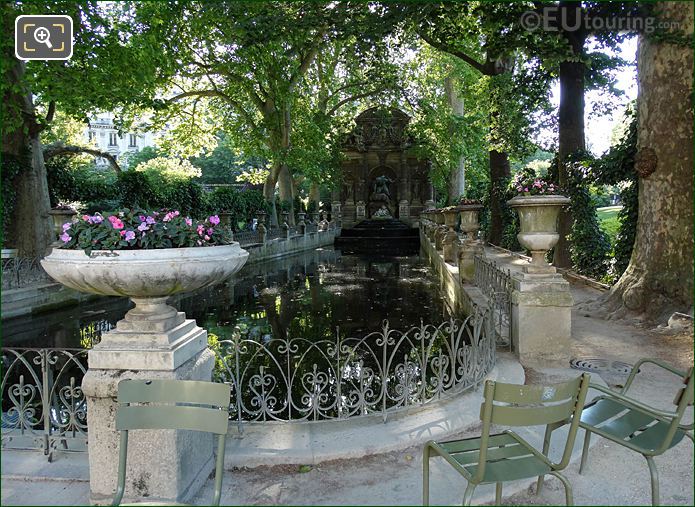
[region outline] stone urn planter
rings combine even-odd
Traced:
[[[448,229],[445,224],[445,218],[444,214],[442,210],[436,210],[434,215],[437,226],[436,226],[434,234],[434,238],[435,246],[437,250],[443,250],[443,239]]]
[[[47,274],[60,283],[75,290],[92,294],[128,297],[136,304],[117,325],[117,331],[125,331],[129,333],[165,333],[184,323],[185,315],[167,304],[167,298],[174,294],[196,290],[222,281],[239,271],[250,255],[236,243],[228,245],[204,247],[136,250],[92,251],[88,257],[83,250],[55,249],[40,262]],[[151,353],[156,357],[147,357],[151,351],[143,351],[133,368],[147,369],[148,360],[165,359],[173,369],[178,366],[178,347],[169,348],[175,344],[162,342],[155,345],[169,349],[172,354],[162,355],[163,350]],[[111,338],[122,344],[129,338],[121,332],[105,333],[102,341],[90,353],[90,365],[101,356],[100,350],[108,347]],[[143,347],[136,334],[132,339],[132,345],[139,349]]]
[[[468,204],[464,205],[459,205],[458,208],[461,221],[460,226],[461,231],[465,234],[467,239],[473,240],[477,240],[477,233],[480,227],[479,224],[479,213],[483,208],[483,204]]]
[[[457,244],[458,236],[455,230],[458,210],[455,206],[442,211],[444,218],[445,228],[445,232],[443,232],[442,243],[443,255],[446,262],[455,264],[457,260]]]
[[[559,213],[563,207],[570,204],[570,199],[561,195],[519,195],[508,201],[508,205],[516,210],[520,219],[520,231],[517,236],[520,244],[530,252],[532,257],[531,264],[524,271],[555,271],[545,260],[545,254],[558,243],[559,237],[557,225]]]
[[[90,499],[93,504],[108,504],[115,490],[119,447],[115,419],[118,408],[116,395],[120,381],[128,379],[161,379],[210,381],[215,360],[213,352],[208,347],[207,331],[166,303],[169,296],[206,287],[222,281],[240,270],[248,258],[248,253],[236,243],[216,246],[152,249],[96,250],[87,255],[83,250],[54,248],[40,263],[50,276],[67,287],[87,293],[128,297],[136,304],[117,324],[115,329],[103,334],[101,342],[89,350],[87,371],[82,382],[81,391],[86,399],[89,424]],[[180,430],[135,433],[128,447],[129,467],[133,475],[140,478],[141,485],[126,485],[126,498],[141,496],[141,491],[145,490],[164,505],[184,501],[200,487],[200,477],[207,477],[214,462],[212,441],[207,434]],[[167,467],[152,467],[153,454]]]
[[[73,218],[77,214],[76,210],[68,206],[61,206],[51,209],[48,213],[52,218],[53,222],[53,226],[56,238],[63,232],[62,227],[66,222],[71,222]]]

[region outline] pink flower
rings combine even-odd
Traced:
[[[72,238],[67,232],[64,232],[60,237],[61,240],[65,243],[69,242]]]
[[[149,230],[149,225],[148,227],[147,223],[144,222],[140,224],[137,229],[142,232]]]
[[[154,218],[151,216],[147,216],[145,222],[149,225],[155,224],[156,222],[155,218]]]
[[[69,222],[65,223],[64,223],[62,227],[63,233],[71,228],[71,223]]]
[[[146,217],[144,215],[140,215],[139,218],[139,219],[141,222],[145,222],[146,221]]]
[[[529,192],[529,189],[528,188],[524,188],[524,192]]]
[[[103,222],[103,217],[99,215],[95,215],[91,217],[90,216],[91,222],[91,223],[95,224],[99,224]]]
[[[207,232],[208,235],[212,235],[214,231],[212,228],[208,228],[206,232]]]
[[[127,233],[126,232],[125,230],[121,230],[120,233],[121,236],[123,236]]]
[[[202,224],[199,224],[197,227],[197,231],[198,235],[203,235],[204,227]]]
[[[135,235],[134,231],[129,230],[125,232],[125,240],[128,241],[132,241],[134,238],[135,240]]]
[[[90,219],[90,216],[85,214],[85,215],[82,216],[82,218],[84,221],[88,221],[89,223]]]
[[[112,225],[114,229],[118,230],[123,229],[124,225],[123,223],[118,217],[114,216],[109,216],[108,219]]]
[[[214,216],[210,216],[208,219],[211,224],[216,225],[220,223],[220,218],[216,215],[212,215]]]
[[[210,240],[210,236],[206,235],[205,234],[204,238],[207,242],[208,241]]]
[[[186,225],[190,227],[191,225],[192,227],[192,220],[190,218],[186,217],[185,220]]]

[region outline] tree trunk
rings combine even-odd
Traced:
[[[459,198],[464,195],[465,189],[465,160],[462,153],[458,158],[456,167],[453,170],[449,180],[448,193],[448,204],[453,205],[457,203]],[[463,100],[456,91],[454,76],[447,76],[445,79],[445,87],[449,104],[452,110],[452,114],[457,117],[462,117],[464,114],[464,104]],[[453,131],[451,133],[452,137],[461,134],[457,132]]]
[[[276,168],[274,162],[264,183],[263,192],[265,200],[271,204],[270,220],[270,224],[273,228],[278,226],[278,218],[275,203],[275,189],[277,181],[277,175],[280,170]]]
[[[506,152],[499,152],[495,150],[489,151],[490,163],[490,192],[489,196],[490,214],[490,223],[489,242],[496,245],[500,245],[502,241],[504,225],[504,217],[502,201],[505,193],[507,181],[510,176],[510,166],[507,154]]]
[[[673,311],[692,312],[693,298],[693,103],[693,53],[690,47],[640,37],[638,57],[638,152],[635,165],[639,175],[639,209],[635,243],[629,266],[609,294],[607,308],[617,318],[629,311],[641,313],[649,320],[662,321],[668,318]],[[658,7],[664,20],[675,22],[681,32],[693,34],[693,4],[689,2],[659,2]]]
[[[49,215],[50,207],[46,170],[44,162],[42,145],[39,139],[40,127],[37,122],[31,93],[26,88],[24,80],[24,64],[12,56],[8,60],[9,64],[5,76],[7,91],[3,99],[7,111],[21,112],[22,124],[12,131],[3,130],[2,145],[2,152],[8,154],[26,162],[16,180],[16,204],[12,214],[9,236],[12,246],[18,249],[20,256],[31,257],[40,257],[45,255],[53,238],[52,220]]]
[[[288,167],[284,163],[281,167],[278,179],[279,189],[279,194],[281,203],[290,203],[288,222],[291,226],[295,224],[294,218],[293,197],[293,182]]]
[[[567,169],[566,162],[567,156],[579,150],[585,149],[584,123],[584,86],[585,64],[580,61],[565,61],[560,63],[559,145],[558,152],[559,166],[559,183],[561,187],[567,186]],[[571,259],[567,237],[571,232],[573,221],[570,211],[566,209],[560,213],[558,224],[559,240],[554,248],[553,265],[557,267],[566,268],[571,267]],[[573,55],[578,56],[583,55],[586,36],[585,30],[581,28],[573,31],[562,31],[563,36],[567,39],[571,46]],[[559,17],[566,19],[569,27],[577,26],[578,21],[576,17],[580,12],[581,2],[571,1],[561,1]]]
[[[312,181],[310,188],[309,195],[309,203],[314,202],[315,204],[315,209],[317,212],[320,208],[320,188],[318,184]]]

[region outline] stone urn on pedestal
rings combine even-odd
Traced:
[[[452,206],[442,210],[442,212],[446,229],[442,236],[442,243],[443,255],[445,262],[452,264],[456,264],[457,260],[458,243],[458,236],[455,230],[458,211],[457,207]]]
[[[51,209],[48,213],[51,217],[53,221],[53,226],[56,237],[56,241],[53,246],[57,246],[63,244],[57,239],[63,232],[63,225],[72,221],[77,213],[75,209],[66,205],[61,205]]]
[[[475,256],[483,253],[483,244],[478,240],[479,220],[479,213],[483,208],[482,204],[460,204],[458,208],[460,216],[460,229],[465,235],[459,243],[458,258],[459,272],[459,276],[462,282],[470,282],[474,280],[475,270]]]
[[[215,356],[207,346],[207,332],[167,303],[167,298],[178,293],[193,291],[222,281],[240,270],[249,254],[236,243],[226,245],[198,247],[92,251],[88,256],[84,250],[55,248],[41,263],[46,272],[57,281],[70,288],[92,294],[129,297],[135,305],[117,324],[115,329],[103,334],[102,339],[88,354],[88,369],[81,386],[87,402],[91,501],[95,503],[108,503],[115,492],[119,445],[118,433],[115,428],[118,383],[125,379],[177,379],[210,381]],[[214,464],[212,439],[207,434],[174,430],[156,431],[134,431],[129,443],[128,476],[134,479],[126,485],[126,498],[147,496],[152,500],[181,503],[193,495],[206,480]]]
[[[532,258],[530,263],[522,269],[526,273],[555,273],[555,268],[548,264],[545,258],[546,253],[557,244],[559,239],[558,228],[558,217],[562,208],[570,204],[570,199],[561,195],[518,195],[506,203],[518,213],[520,221],[520,231],[517,236],[520,244],[530,252]]]
[[[511,325],[513,347],[523,365],[565,365],[569,358],[570,350],[572,297],[569,284],[545,259],[546,252],[554,247],[559,239],[557,223],[561,208],[570,204],[570,199],[560,195],[520,195],[508,201],[509,206],[516,210],[520,218],[520,231],[517,236],[521,245],[531,252],[532,261],[512,276],[512,313]],[[523,187],[531,189],[531,181]],[[546,185],[543,181],[539,185]]]
[[[445,235],[448,231],[448,227],[445,225],[444,220],[445,220],[443,211],[441,209],[437,209],[434,213],[435,221],[437,225],[434,234],[434,238],[435,246],[436,250],[443,250],[443,240]]]

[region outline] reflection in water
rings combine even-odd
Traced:
[[[358,337],[380,328],[383,320],[388,318],[391,327],[404,330],[425,321],[441,321],[446,312],[436,281],[423,262],[417,256],[387,257],[341,255],[340,250],[320,249],[290,258],[245,267],[233,281],[189,295],[172,298],[172,302],[190,318],[195,318],[200,326],[222,339],[230,338],[234,325],[239,325],[251,338],[268,342],[271,338],[303,337],[310,340],[317,340],[335,335],[336,326],[340,328],[340,335]],[[85,347],[124,315],[131,305],[126,298],[101,298],[71,309],[52,312],[38,316],[22,317],[3,322],[4,345],[18,347]]]

